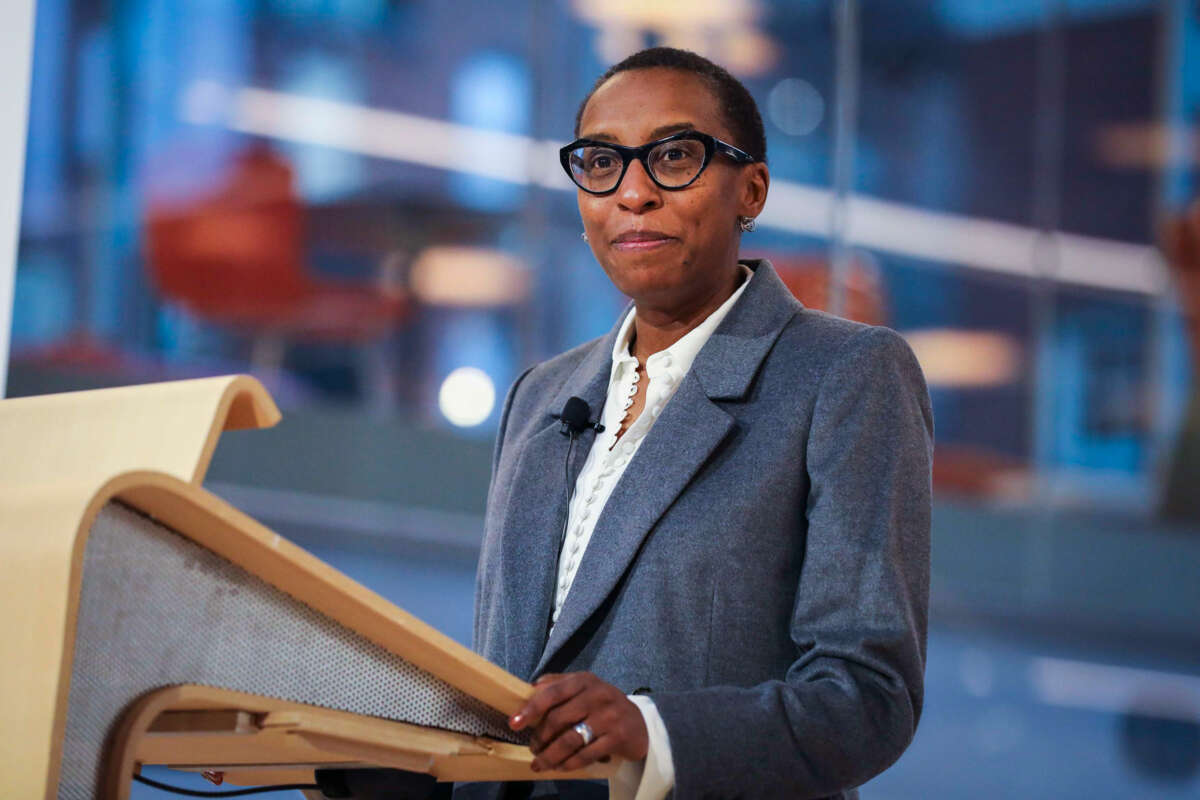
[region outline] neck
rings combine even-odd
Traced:
[[[630,352],[642,366],[650,356],[669,347],[699,325],[734,293],[742,281],[742,270],[736,263],[725,279],[715,284],[686,303],[667,308],[640,301],[635,302],[636,310]]]

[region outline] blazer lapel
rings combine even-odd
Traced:
[[[733,419],[708,399],[695,376],[689,374],[681,383],[674,397],[642,444],[615,488],[600,516],[560,615],[534,672],[540,674],[552,657],[601,605],[617,585],[649,531],[733,427]]]
[[[566,462],[570,441],[560,430],[560,423],[554,418],[569,397],[577,396],[587,401],[594,419],[598,417],[606,397],[611,365],[611,351],[619,323],[608,336],[598,341],[539,413],[542,418],[535,434],[526,441],[516,464],[511,494],[504,514],[500,572],[504,596],[507,669],[520,676],[529,678],[544,644],[551,611],[561,529],[566,513],[566,489],[576,481],[596,435],[589,429],[578,435],[569,466]]]
[[[766,261],[757,263],[755,275],[744,294],[702,349],[692,367],[626,469],[601,514],[559,618],[532,674],[540,673],[559,650],[601,606],[618,585],[650,531],[736,425],[734,419],[717,401],[743,399],[774,341],[792,316],[801,308]],[[557,562],[557,546],[548,559]]]

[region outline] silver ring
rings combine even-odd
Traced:
[[[594,737],[594,733],[590,727],[586,722],[580,722],[574,726],[573,730],[582,738],[583,742],[582,747],[587,747],[592,741]]]

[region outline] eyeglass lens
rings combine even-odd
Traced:
[[[705,145],[697,140],[682,139],[662,143],[648,151],[645,161],[653,178],[664,187],[671,188],[681,187],[694,180],[705,165]],[[574,180],[584,189],[593,192],[607,192],[615,189],[623,173],[624,161],[621,153],[611,148],[600,146],[583,146],[570,151],[569,162]]]

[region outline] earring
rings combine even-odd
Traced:
[[[737,218],[740,229],[744,232],[753,232],[756,228],[756,220],[752,217],[742,216]]]
[[[584,242],[588,242],[589,240],[588,236],[585,230],[584,232],[581,232],[580,237]]]

